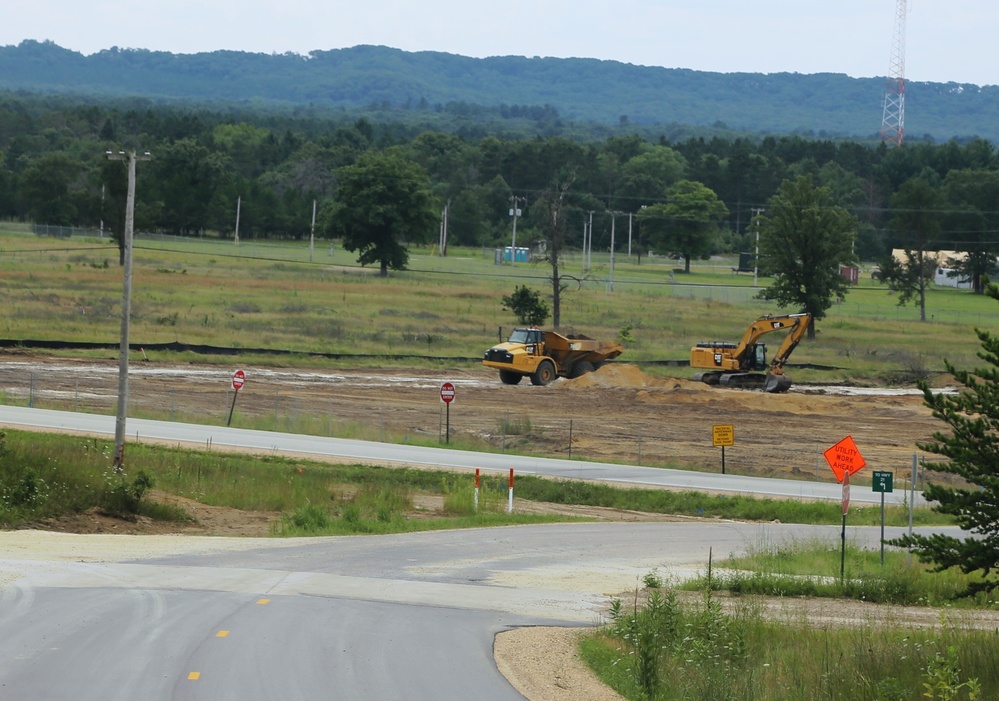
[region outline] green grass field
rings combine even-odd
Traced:
[[[446,259],[425,248],[413,249],[409,269],[383,278],[355,263],[355,256],[323,241],[310,253],[308,242],[226,242],[198,239],[136,239],[130,340],[137,345],[170,342],[297,351],[301,357],[260,357],[261,363],[316,364],[307,353],[475,359],[517,321],[500,300],[519,284],[549,293],[545,264],[494,265],[493,250],[452,249]],[[730,260],[699,261],[688,275],[670,275],[675,261],[616,255],[612,281],[607,253],[593,255],[593,268],[584,276],[580,257],[569,254],[562,271],[578,278],[563,295],[562,326],[597,338],[629,337],[623,362],[686,361],[691,344],[706,340],[736,340],[756,316],[783,311],[755,298],[752,274],[732,274]],[[933,288],[927,300],[927,322],[919,322],[917,308],[896,306],[894,297],[863,273],[860,284],[817,325],[817,339],[803,341],[790,361],[838,369],[796,369],[798,382],[845,381],[888,383],[943,370],[943,357],[965,367],[977,363],[974,327],[999,328],[999,305],[990,299],[954,289]],[[122,274],[112,242],[95,238],[44,239],[0,225],[0,291],[6,300],[0,338],[117,343],[119,338]]]

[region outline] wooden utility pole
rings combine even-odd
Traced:
[[[128,161],[128,186],[126,202],[125,222],[123,235],[124,271],[119,367],[119,382],[115,431],[115,447],[113,461],[114,472],[121,472],[124,468],[124,445],[128,399],[128,376],[129,330],[131,299],[132,261],[136,167],[136,160],[147,160],[151,158],[148,152],[139,157],[134,150],[130,152],[107,153],[109,160]]]

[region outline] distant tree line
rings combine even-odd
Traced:
[[[300,55],[221,51],[187,54],[114,47],[85,56],[50,42],[26,40],[15,46],[0,46],[0,89],[76,95],[86,85],[87,94],[105,99],[133,96],[153,101],[182,100],[190,104],[222,101],[268,109],[292,107],[308,113],[365,109],[412,123],[450,114],[467,122],[462,127],[476,133],[486,119],[510,129],[510,120],[528,119],[549,134],[565,134],[572,121],[599,124],[612,133],[622,128],[697,129],[712,127],[759,135],[793,133],[809,137],[875,139],[881,123],[885,78],[854,78],[841,73],[799,74],[722,73],[637,65],[595,59],[511,56],[474,58],[432,51],[408,52],[384,46],[359,46]],[[979,136],[999,142],[999,86],[909,81],[906,86],[908,139],[941,141]]]
[[[980,291],[999,251],[999,162],[994,145],[984,140],[947,144],[915,143],[899,148],[842,140],[807,139],[800,136],[648,138],[635,133],[583,138],[543,135],[468,135],[349,115],[310,116],[297,110],[198,108],[176,104],[96,103],[92,100],[0,94],[0,218],[17,221],[122,229],[126,178],[121,162],[107,160],[106,152],[134,148],[152,153],[152,160],[139,165],[135,228],[184,236],[233,237],[238,201],[240,238],[308,238],[314,202],[323,213],[319,234],[348,237],[346,204],[341,189],[352,168],[373,155],[391,156],[396,172],[419,181],[419,201],[435,214],[404,235],[410,241],[434,241],[445,211],[450,245],[495,247],[510,243],[512,198],[523,208],[517,242],[541,241],[552,236],[550,193],[571,181],[559,198],[558,247],[579,250],[588,231],[594,250],[609,250],[613,230],[618,252],[628,245],[635,255],[674,255],[688,261],[714,254],[754,250],[757,230],[771,232],[777,204],[801,201],[813,210],[842,212],[824,221],[847,222],[850,238],[826,249],[833,258],[885,262],[899,289],[911,296],[911,270],[891,269],[886,257],[894,247],[916,252],[919,261],[928,251],[951,250],[969,254],[962,264]],[[794,192],[781,188],[806,177],[808,188]],[[770,261],[779,260],[780,249],[769,249]]]

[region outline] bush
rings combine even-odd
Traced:
[[[503,310],[510,310],[516,315],[520,323],[528,325],[543,325],[549,314],[548,304],[541,298],[540,293],[525,286],[518,286],[513,294],[502,298]]]
[[[124,473],[112,473],[107,475],[106,480],[107,488],[102,500],[101,507],[107,514],[118,516],[133,516],[139,513],[141,501],[147,491],[154,486],[153,478],[143,471],[139,471],[134,480],[129,484]]]

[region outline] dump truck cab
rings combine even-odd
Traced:
[[[544,342],[544,332],[539,329],[533,328],[515,328],[509,337],[507,343],[510,344],[519,344],[524,346],[527,353],[534,355],[543,352]]]

